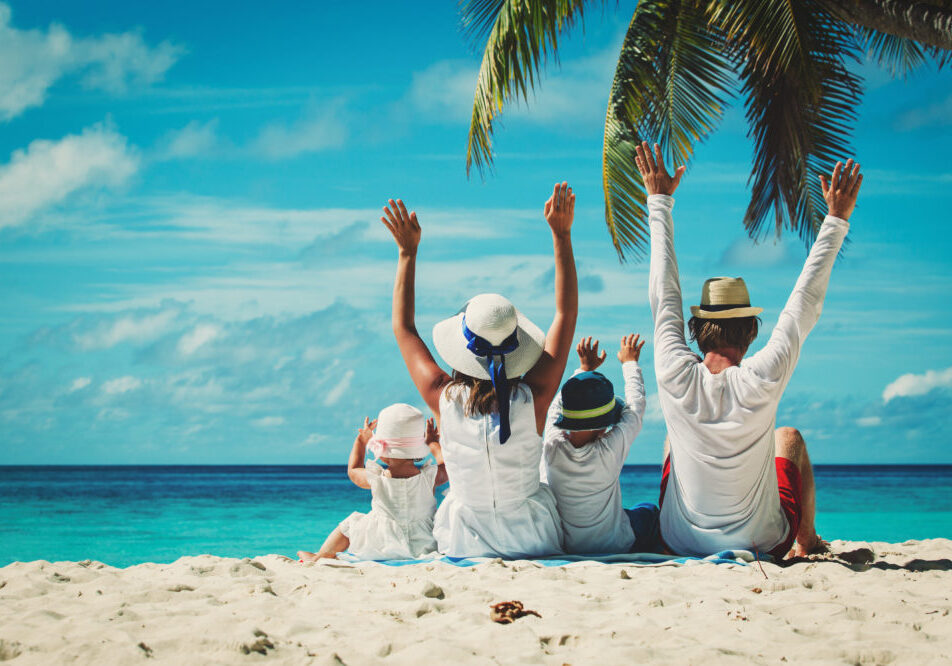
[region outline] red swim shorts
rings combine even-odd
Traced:
[[[793,462],[786,458],[776,457],[775,462],[781,508],[787,519],[790,528],[786,540],[769,552],[778,562],[788,553],[794,542],[799,528],[802,512],[802,484],[800,470]],[[670,473],[670,458],[666,458],[663,465],[660,489],[659,506],[662,506]]]

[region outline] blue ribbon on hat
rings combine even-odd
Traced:
[[[510,388],[505,369],[505,354],[511,353],[518,348],[519,344],[516,330],[498,345],[494,345],[484,338],[471,331],[467,326],[464,313],[462,320],[462,332],[467,341],[467,347],[475,356],[489,358],[489,373],[496,396],[499,410],[500,422],[500,442],[505,443],[509,438],[511,433],[509,419],[510,403]]]

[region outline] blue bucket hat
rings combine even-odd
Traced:
[[[598,430],[614,425],[620,420],[624,402],[615,397],[613,383],[600,373],[593,371],[576,374],[566,382],[561,389],[562,407],[561,413],[553,426],[567,431]]]

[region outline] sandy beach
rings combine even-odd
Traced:
[[[785,567],[699,564],[678,567],[583,563],[548,568],[531,561],[494,561],[467,569],[436,563],[395,568],[374,564],[321,563],[306,566],[274,554],[241,561],[210,556],[184,557],[171,564],[146,564],[120,569],[93,562],[18,562],[0,569],[0,659],[17,664],[83,663],[122,664],[137,662],[229,664],[264,661],[289,664],[456,663],[594,664],[631,662],[704,663],[776,663],[917,664],[948,663],[952,652],[952,540],[935,539],[898,544],[833,541],[833,552],[848,555],[800,562]],[[518,599],[542,617],[526,616],[507,626],[490,621],[491,603]]]

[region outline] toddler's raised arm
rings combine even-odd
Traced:
[[[373,437],[373,431],[377,424],[377,420],[370,421],[369,418],[365,418],[363,427],[360,428],[353,444],[348,463],[348,476],[353,483],[362,488],[368,489],[371,487],[368,480],[364,462],[366,453],[366,447]]]

